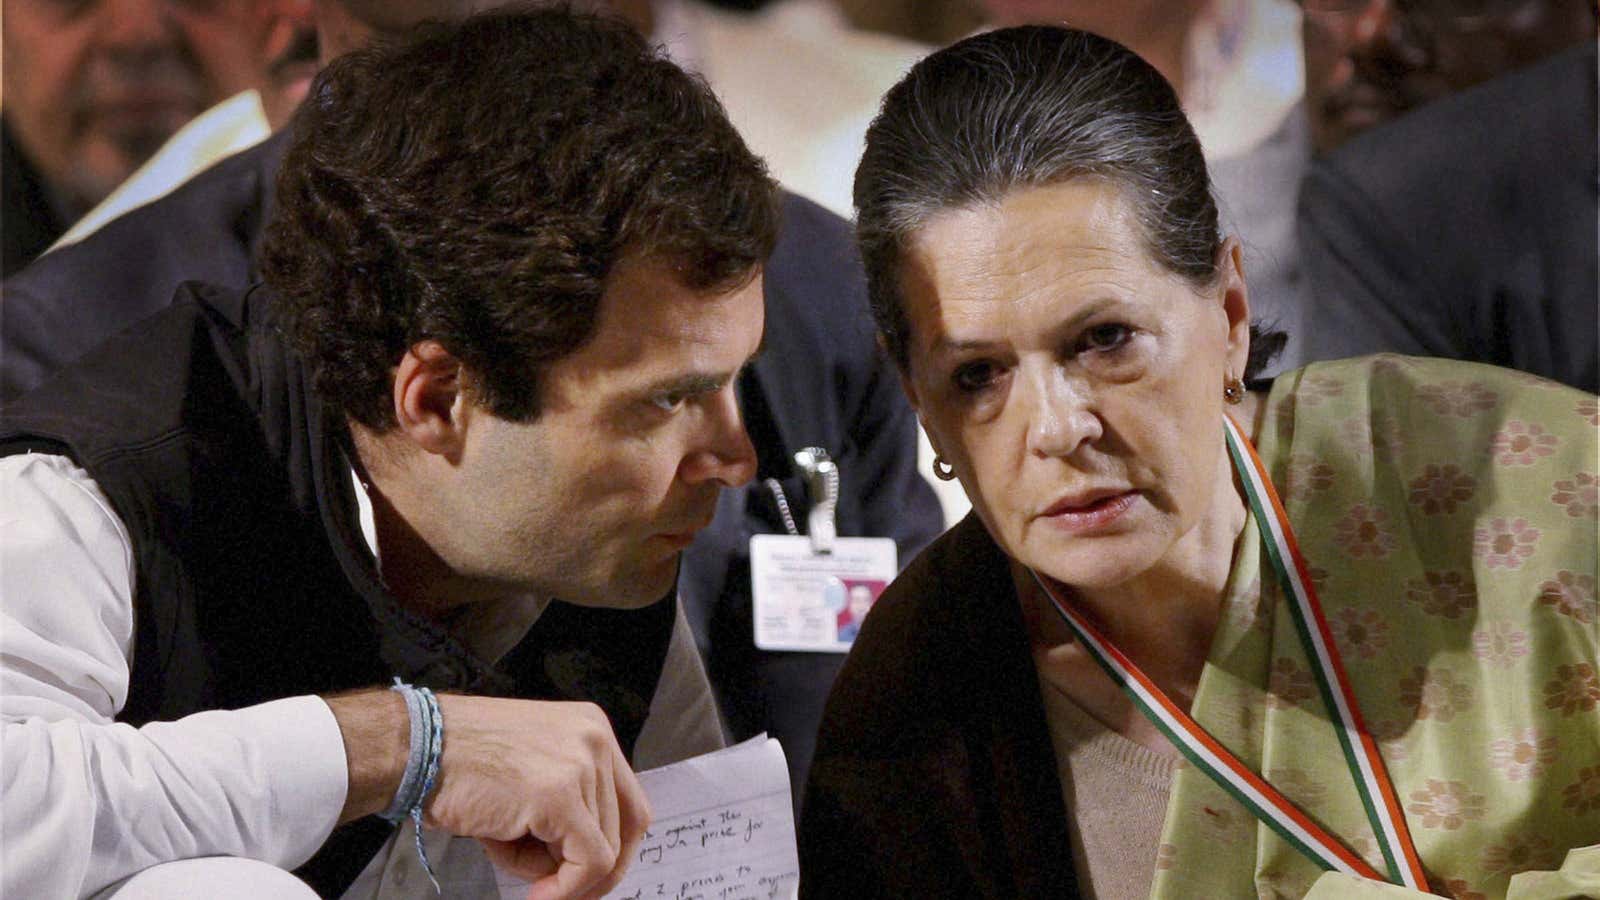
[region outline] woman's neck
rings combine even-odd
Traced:
[[[1245,523],[1245,507],[1233,484],[1230,472],[1212,500],[1207,516],[1177,542],[1165,558],[1138,576],[1115,586],[1092,590],[1053,584],[1052,588],[1095,626],[1106,639],[1128,656],[1182,707],[1193,694],[1220,617],[1221,600],[1231,567],[1234,545]],[[1047,608],[1035,636],[1035,643],[1053,644],[1071,636],[1052,609]]]
[[[1108,640],[1131,659],[1181,708],[1189,708],[1221,616],[1223,596],[1232,567],[1234,548],[1246,522],[1246,505],[1226,452],[1219,463],[1215,490],[1206,514],[1155,566],[1126,582],[1105,589],[1085,590],[1052,584],[1054,590],[1095,625]],[[1107,726],[1147,744],[1144,719],[1074,638],[1026,569],[1019,564],[1012,567],[1040,671],[1046,679]],[[1229,412],[1252,434],[1260,409],[1254,395]],[[1156,733],[1156,745],[1167,745]]]

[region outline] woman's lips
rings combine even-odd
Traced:
[[[1040,517],[1052,526],[1074,534],[1088,533],[1107,527],[1129,510],[1138,498],[1138,492],[1130,490],[1093,498],[1080,503],[1069,501],[1054,504]]]

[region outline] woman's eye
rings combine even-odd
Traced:
[[[952,376],[952,381],[957,389],[965,393],[975,393],[991,385],[1000,373],[999,367],[992,363],[980,361],[964,364],[956,368]]]
[[[1101,352],[1118,349],[1132,337],[1132,329],[1125,325],[1114,323],[1096,325],[1084,332],[1080,340],[1080,349]]]

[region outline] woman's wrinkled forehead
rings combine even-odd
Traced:
[[[1044,321],[1077,303],[1135,296],[1182,283],[1182,279],[1166,270],[1150,252],[1133,209],[1119,185],[1099,179],[1078,179],[1050,185],[1013,191],[997,202],[967,205],[932,216],[911,235],[900,265],[899,284],[910,332],[908,344],[913,356],[1006,331],[1025,321]]]
[[[903,278],[929,278],[946,290],[964,288],[971,279],[1002,275],[1026,282],[1041,264],[1059,255],[1097,255],[1125,253],[1134,248],[1125,247],[1127,209],[1116,195],[1087,182],[1067,182],[1048,188],[1027,188],[1011,191],[998,199],[947,209],[930,217],[909,236],[902,266]]]

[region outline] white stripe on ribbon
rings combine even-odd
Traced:
[[[1134,699],[1145,714],[1163,725],[1181,750],[1212,778],[1256,807],[1256,814],[1265,815],[1278,830],[1297,841],[1325,867],[1361,878],[1382,879],[1381,875],[1363,860],[1339,846],[1328,834],[1308,830],[1289,814],[1294,804],[1225,749],[1226,757],[1219,756],[1196,734],[1206,732],[1194,719],[1169,707],[1164,692],[1145,684],[1147,678],[1133,661],[1128,660],[1071,607],[1061,600],[1037,573],[1029,570],[1054,606],[1102,666],[1112,669],[1112,676]]]
[[[1290,588],[1291,600],[1301,621],[1303,637],[1309,638],[1311,650],[1334,705],[1338,721],[1332,724],[1339,729],[1359,774],[1357,785],[1365,794],[1366,804],[1376,819],[1373,823],[1378,837],[1385,843],[1404,886],[1427,893],[1427,882],[1414,865],[1417,855],[1390,811],[1400,809],[1391,790],[1386,790],[1378,774],[1383,763],[1360,721],[1358,709],[1336,649],[1330,644],[1325,617],[1313,589],[1302,577],[1302,561],[1272,484],[1256,455],[1238,425],[1226,414],[1223,419],[1240,465],[1235,467],[1251,484],[1258,518],[1278,554],[1278,572]]]
[[[1163,692],[1146,685],[1143,673],[1097,633],[1078,613],[1060,599],[1038,574],[1030,569],[1036,581],[1051,599],[1053,605],[1102,664],[1113,671],[1113,677],[1132,695],[1146,715],[1159,721],[1178,743],[1180,748],[1212,777],[1246,798],[1281,830],[1293,836],[1327,868],[1364,878],[1382,878],[1374,870],[1359,867],[1346,861],[1327,835],[1310,832],[1293,818],[1286,809],[1291,803],[1230,753],[1227,758],[1219,756],[1196,734],[1204,729],[1189,716],[1174,712]]]

